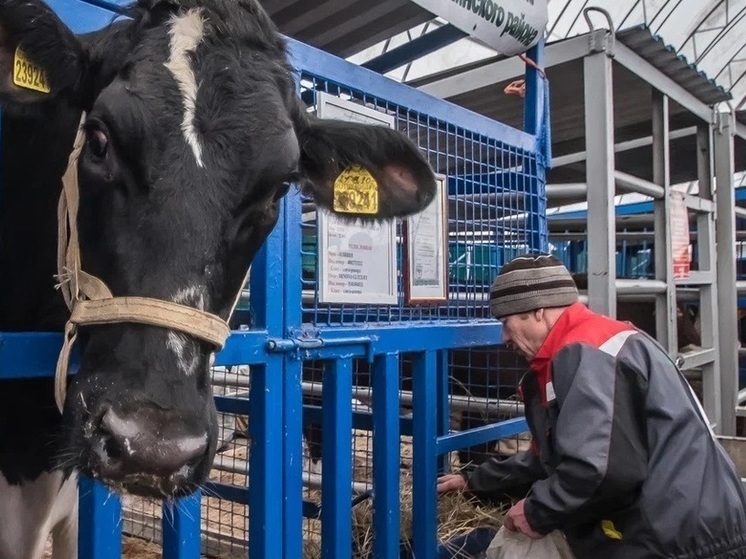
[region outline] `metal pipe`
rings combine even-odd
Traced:
[[[587,183],[562,183],[558,184],[546,184],[546,195],[548,200],[551,201],[558,200],[579,199],[584,200],[587,196]]]
[[[247,459],[235,458],[223,455],[217,455],[214,462],[213,468],[221,471],[235,474],[248,476],[249,466]],[[322,489],[322,475],[303,470],[303,486],[309,489]],[[357,482],[353,481],[351,488],[353,493],[357,495],[362,494],[368,491],[372,488],[372,484],[363,482]]]
[[[667,283],[661,280],[639,279],[617,279],[616,282],[617,293],[634,295],[643,294],[655,295],[659,294],[666,293],[667,289]]]
[[[738,280],[740,281],[736,281],[736,285],[738,296],[741,296],[746,295],[746,281],[742,280]]]
[[[614,149],[615,153],[618,153],[652,145],[652,136],[644,137],[626,141],[615,144]],[[572,153],[555,157],[552,159],[553,168],[580,162],[585,161],[587,155],[585,151]],[[669,132],[669,136],[671,140],[677,139],[694,135],[697,131],[697,127],[693,126]]]
[[[654,240],[654,231],[616,231],[616,242],[641,242],[646,241],[650,243]],[[563,231],[561,232],[550,232],[550,241],[554,242],[569,241],[580,241],[588,239],[585,231],[580,232],[570,231]],[[746,241],[746,231],[738,231],[736,235],[737,241]],[[692,231],[689,238],[693,241],[698,240],[698,232]]]
[[[523,415],[524,407],[522,403],[510,400],[461,395],[449,395],[451,409],[457,411],[471,411],[477,408],[485,410],[488,415]],[[213,385],[234,388],[249,388],[250,384],[248,376],[229,373],[219,373],[213,377]],[[364,403],[370,403],[372,399],[372,388],[363,386],[354,386],[350,397]],[[319,382],[302,381],[303,394],[307,396],[322,396],[323,385]],[[413,401],[413,395],[411,391],[400,390],[399,395],[399,401],[402,405],[411,406]]]
[[[653,229],[654,225],[654,217],[651,212],[650,214],[643,214],[620,216],[616,216],[615,221],[615,230],[624,230]],[[575,231],[587,231],[588,220],[584,218],[566,218],[549,216],[548,225],[550,233],[556,232]],[[696,218],[696,214],[690,213],[690,221],[693,222]]]
[[[478,407],[483,407],[489,412],[495,414],[514,415],[521,415],[525,412],[523,404],[512,400],[498,399],[460,395],[449,395],[448,399],[452,409],[460,411],[471,411]],[[351,397],[363,402],[372,402],[372,388],[355,386],[352,391]],[[304,395],[322,396],[322,384],[304,381],[302,385]],[[412,391],[399,390],[399,403],[411,406],[413,402],[413,395]]]
[[[646,180],[617,170],[614,173],[615,182],[620,191],[637,193],[645,195],[655,199],[663,199],[665,192],[664,188],[661,186]]]

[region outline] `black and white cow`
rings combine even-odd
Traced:
[[[68,312],[55,289],[56,207],[64,171],[82,110],[88,114],[84,124],[86,143],[78,163],[80,202],[78,225],[83,269],[105,281],[115,296],[139,295],[201,308],[226,320],[251,260],[277,221],[279,201],[293,182],[302,186],[321,207],[332,208],[334,181],[348,166],[365,166],[379,183],[378,214],[349,217],[388,219],[419,211],[432,201],[435,182],[431,167],[405,135],[386,128],[315,119],[299,103],[283,40],[257,0],[140,0],[127,19],[88,36],[75,36],[41,0],[1,0],[0,5],[0,104],[3,110],[2,194],[0,200],[0,331],[61,330]],[[80,329],[81,369],[70,384],[62,418],[55,409],[51,379],[0,381],[0,559],[38,559],[50,530],[55,537],[55,559],[73,559],[76,546],[75,515],[77,471],[97,478],[118,491],[165,498],[188,494],[203,482],[215,456],[217,424],[209,377],[209,359],[214,348],[198,339],[154,326],[124,323]],[[50,90],[47,94],[14,84],[16,48],[44,72]]]

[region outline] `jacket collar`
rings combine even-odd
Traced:
[[[594,314],[582,303],[578,302],[568,307],[563,313],[551,329],[547,337],[535,356],[529,364],[532,370],[536,372],[542,372],[546,371],[547,365],[554,355],[564,344],[567,334],[591,315]]]

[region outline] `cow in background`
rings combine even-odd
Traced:
[[[347,217],[378,220],[420,212],[435,194],[434,173],[416,146],[401,133],[388,128],[316,119],[300,104],[284,41],[257,0],[140,0],[126,19],[98,32],[76,37],[42,0],[4,0],[0,4],[0,106],[3,112],[2,198],[0,202],[0,331],[61,330],[69,314],[56,290],[57,198],[82,111],[84,143],[77,165],[80,203],[78,225],[83,269],[104,281],[115,296],[140,296],[179,303],[227,319],[251,261],[278,219],[280,201],[294,182],[320,205],[333,211],[334,182],[346,169],[367,168],[377,184],[377,209],[374,214],[345,213]],[[80,330],[80,367],[69,387],[62,417],[54,406],[52,379],[10,380],[14,372],[3,370],[0,385],[0,559],[39,559],[49,532],[54,532],[54,559],[76,558],[76,471],[97,478],[116,491],[169,499],[193,492],[204,481],[212,465],[217,442],[217,422],[209,375],[210,358],[216,347],[193,336],[160,327],[131,323],[83,326]]]

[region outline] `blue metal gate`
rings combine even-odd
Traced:
[[[393,116],[396,128],[409,134],[424,151],[436,171],[448,177],[448,302],[441,304],[409,305],[404,297],[403,226],[397,225],[398,303],[391,305],[327,305],[319,303],[315,210],[295,191],[285,198],[278,224],[253,263],[249,290],[252,325],[235,331],[216,361],[216,367],[250,366],[249,394],[216,395],[219,412],[250,417],[248,459],[243,456],[244,484],[212,478],[201,494],[163,506],[161,531],[165,558],[198,558],[205,501],[217,498],[248,506],[251,512],[248,524],[249,557],[303,557],[304,517],[320,516],[322,557],[352,557],[350,512],[353,481],[351,434],[354,429],[372,432],[375,557],[399,557],[401,435],[413,437],[414,556],[434,557],[437,539],[435,482],[442,456],[457,449],[526,431],[525,422],[520,417],[468,432],[448,433],[447,412],[453,349],[492,348],[501,342],[501,324],[488,319],[488,287],[501,265],[520,251],[547,248],[544,184],[547,161],[545,121],[548,113],[542,80],[529,70],[526,104],[526,132],[522,132],[427,95],[305,45],[290,40],[292,63],[298,73],[299,93],[313,111],[321,91]],[[81,480],[81,559],[109,559],[121,555],[120,501],[95,482]],[[1,335],[0,344],[2,370],[20,376],[52,374],[60,339],[58,335]],[[76,31],[89,31],[111,22],[118,1],[47,0]],[[322,425],[321,501],[304,499],[303,421]],[[352,407],[353,378],[359,366],[369,369],[372,399],[369,412]],[[323,374],[320,408],[304,401],[304,382],[315,366]],[[405,367],[411,377],[412,416],[400,417],[401,372]],[[534,49],[532,56],[540,62],[541,49]]]

